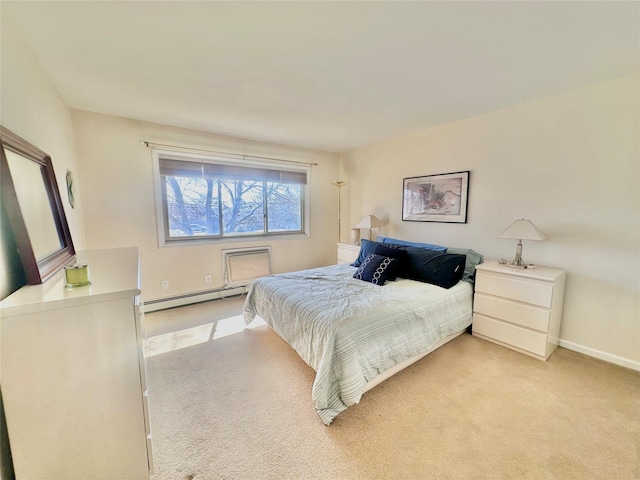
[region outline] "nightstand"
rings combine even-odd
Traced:
[[[350,264],[354,262],[357,258],[360,250],[360,245],[339,243],[337,245],[337,264]]]
[[[472,331],[473,335],[543,360],[547,360],[557,346],[560,329],[566,273],[562,270],[544,267],[521,269],[493,262],[477,265],[476,270],[473,323]]]

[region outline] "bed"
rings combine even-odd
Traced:
[[[447,288],[400,276],[381,285],[353,277],[362,268],[344,264],[268,276],[254,281],[249,290],[244,308],[244,322],[248,324],[258,315],[280,336],[317,372],[311,392],[316,411],[325,425],[330,425],[337,415],[350,406],[359,402],[364,392],[464,332],[471,323],[473,288],[472,282],[462,280]],[[360,265],[367,256],[362,247]]]

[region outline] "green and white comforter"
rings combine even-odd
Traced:
[[[368,381],[400,362],[428,351],[439,341],[445,337],[463,330],[472,322],[472,286],[464,280],[448,290],[429,284],[403,279],[387,283],[381,287],[352,277],[355,268],[348,265],[336,265],[303,271],[273,275],[256,280],[250,288],[244,308],[244,319],[248,325],[257,314],[300,355],[304,361],[316,371],[312,394],[316,409],[323,422],[328,426],[337,415],[351,405],[359,402]]]

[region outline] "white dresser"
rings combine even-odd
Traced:
[[[546,361],[557,346],[561,321],[566,272],[561,270],[543,267],[538,267],[531,269],[520,269],[493,262],[487,262],[476,267],[473,325],[472,330],[474,335]]]
[[[43,284],[23,287],[0,303],[2,393],[15,472],[17,480],[100,479],[148,479],[152,468],[150,433],[143,348],[144,333],[143,318],[139,308],[140,283],[139,274],[139,255],[137,247],[81,252],[77,253],[78,263],[88,263],[92,286],[66,290],[64,270]]]
[[[360,245],[339,243],[337,245],[337,264],[350,264],[354,262],[357,258],[360,250]]]

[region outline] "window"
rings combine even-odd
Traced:
[[[161,231],[165,242],[204,239],[299,233],[305,233],[305,204],[308,167],[286,167],[264,162],[235,161],[221,158],[184,156],[157,152],[159,179],[159,195],[162,204]]]

